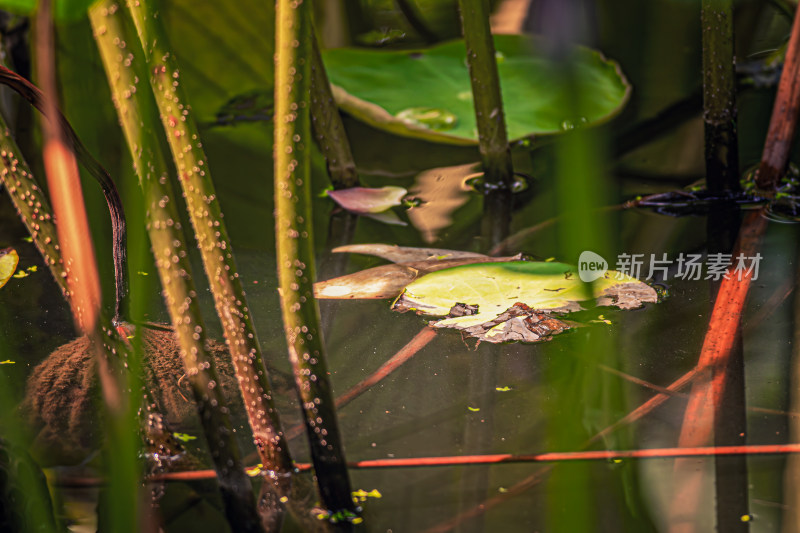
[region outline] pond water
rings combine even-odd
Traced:
[[[668,456],[689,424],[685,417],[691,383],[665,396],[664,389],[693,370],[703,346],[718,283],[679,276],[678,257],[717,252],[725,247],[716,228],[734,230],[736,224],[716,214],[672,217],[641,209],[595,211],[585,215],[588,223],[609,229],[606,258],[613,269],[619,254],[643,254],[643,279],[652,258],[666,254],[670,267],[653,281],[663,291],[659,302],[636,310],[590,309],[575,315],[585,326],[540,344],[481,345],[450,329],[427,335],[423,317],[393,312],[388,300],[322,301],[321,307],[334,395],[349,391],[415,338],[413,357],[337,412],[348,461],[504,454],[529,456],[527,461],[482,465],[351,468],[352,489],[365,491],[363,531],[385,532],[456,531],[740,531],[766,532],[799,530],[800,469],[796,456],[784,453],[677,458]],[[700,31],[688,6],[664,0],[637,11],[636,2],[602,2],[597,48],[619,61],[634,87],[632,102],[619,118],[597,129],[598,147],[607,148],[603,205],[613,205],[634,196],[685,187],[703,176],[702,125],[697,108],[680,122],[630,145],[633,126],[697,92]],[[475,171],[478,149],[433,144],[386,134],[348,118],[346,124],[364,184],[404,186],[424,203],[400,214],[408,226],[392,226],[338,212],[327,198],[316,198],[314,211],[320,280],[385,263],[359,254],[337,259],[328,250],[341,243],[377,243],[487,251],[480,237],[481,199],[463,183]],[[772,220],[761,243],[758,276],[749,289],[712,443],[716,446],[777,445],[799,442],[800,357],[797,351],[797,225]],[[291,429],[302,421],[290,380],[277,293],[270,172],[271,123],[207,124],[201,132],[262,348],[271,370],[284,426]],[[0,291],[0,361],[17,400],[34,393],[24,386],[36,367],[75,337],[67,307],[4,193],[0,195],[0,247],[15,246],[27,277],[15,278]],[[514,151],[515,169],[529,176],[526,190],[516,193],[512,234],[561,215],[556,180],[559,154],[551,145],[532,150],[519,146]],[[96,498],[97,456],[89,445],[62,457],[52,450],[30,449],[50,467],[51,479],[64,484],[60,504],[77,531],[94,531]],[[226,531],[221,504],[211,481],[166,483],[160,503],[167,531]],[[116,157],[108,166],[120,171],[124,199],[131,217],[132,289],[143,302],[142,319],[168,323],[137,211],[135,182],[127,159]],[[774,88],[749,89],[739,96],[742,168],[758,162]],[[558,220],[517,241],[512,251],[576,264],[578,256],[567,256]],[[77,419],[68,434],[56,435],[73,444],[99,428],[79,411],[92,408],[92,396],[74,399],[51,385],[44,393],[68,410],[61,418]],[[87,193],[105,287],[112,283],[105,214],[95,190]],[[651,458],[536,456],[547,453],[667,449]],[[750,49],[766,48],[787,25],[776,17],[749,43]],[[209,292],[198,279],[210,337],[222,339]],[[303,434],[290,431],[292,455],[301,464],[310,460]],[[241,416],[237,417],[239,440],[250,464],[257,462]],[[52,376],[74,372],[78,382],[87,361],[51,368]],[[316,193],[325,187],[322,157],[314,155]],[[664,401],[644,414],[627,416],[661,393]],[[647,39],[637,32],[638,14],[654,23]],[[175,429],[200,435],[191,421]],[[614,24],[608,21],[626,8],[632,11]],[[208,467],[201,452],[193,468]],[[194,256],[195,272],[203,270]]]

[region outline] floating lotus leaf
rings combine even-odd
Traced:
[[[452,144],[477,144],[478,139],[464,42],[459,39],[418,51],[384,51],[364,49],[334,49],[325,52],[324,59],[337,101],[343,110],[372,125],[398,134]],[[588,48],[575,48],[574,78],[581,87],[583,114],[576,118],[553,63],[546,56],[543,39],[517,35],[497,35],[495,39],[508,135],[512,141],[534,135],[553,134],[578,126],[603,122],[618,113],[628,99],[630,88],[617,63]]]
[[[491,342],[546,340],[551,335],[567,329],[569,325],[556,319],[551,314],[576,311],[582,309],[579,302],[596,299],[597,305],[612,305],[627,309],[641,306],[646,302],[656,302],[657,295],[654,289],[632,277],[615,271],[609,271],[590,286],[593,293],[589,294],[572,266],[553,262],[510,261],[504,262],[471,264],[434,272],[418,279],[408,285],[392,307],[399,311],[412,311],[429,316],[448,317],[434,323],[434,327],[452,327]],[[539,339],[525,338],[521,330],[526,327]]]
[[[0,249],[0,289],[4,286],[12,276],[16,269],[19,260],[17,252],[12,248],[6,248],[4,249]]]

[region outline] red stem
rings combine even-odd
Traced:
[[[777,186],[785,169],[788,158],[800,108],[800,8],[795,13],[794,21],[771,118],[761,162],[756,177],[756,183],[759,189],[770,191],[774,190]]]

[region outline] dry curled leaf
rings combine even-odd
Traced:
[[[408,284],[425,275],[436,271],[477,262],[484,263],[488,261],[510,261],[513,257],[489,258],[482,256],[476,257],[460,257],[444,259],[435,258],[424,261],[413,261],[375,267],[325,281],[314,283],[314,296],[319,299],[389,299],[396,298]]]

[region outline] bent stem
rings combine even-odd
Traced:
[[[51,106],[42,91],[23,77],[4,66],[0,66],[0,83],[11,88],[49,119],[54,121],[53,128],[58,128],[62,136],[61,141],[70,148],[78,159],[101,186],[109,211],[112,227],[112,240],[115,280],[115,301],[113,322],[115,326],[121,321],[123,312],[122,305],[128,292],[127,257],[127,236],[126,223],[122,203],[115,184],[107,170],[99,163],[85,147],[65,117],[55,105]]]
[[[459,0],[459,5],[466,50],[479,139],[479,147],[484,175],[484,202],[483,235],[488,241],[488,247],[494,246],[508,235],[511,217],[513,171],[507,135],[494,45],[489,24],[489,6],[487,0]]]
[[[274,182],[275,188],[277,257],[280,299],[289,354],[305,415],[309,444],[323,504],[340,523],[357,519],[357,509],[351,497],[351,489],[341,442],[328,372],[317,302],[312,292],[315,275],[314,242],[312,232],[310,148],[311,144],[310,104],[311,67],[313,52],[310,2],[301,0],[278,0],[277,5],[276,30]]]

